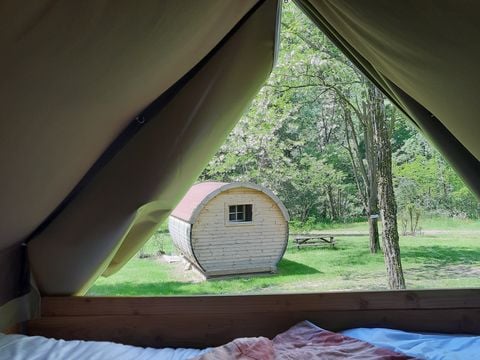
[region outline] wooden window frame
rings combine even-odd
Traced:
[[[225,220],[226,225],[250,225],[254,224],[253,213],[254,206],[253,202],[248,204],[226,204],[226,222]],[[231,220],[230,217],[231,214],[235,214],[236,218],[240,213],[244,214],[244,219],[245,219],[247,212],[247,206],[251,206],[251,220]],[[239,205],[243,207],[243,211],[239,213],[238,209]],[[231,207],[232,207],[235,206],[235,211],[233,212],[231,211]]]

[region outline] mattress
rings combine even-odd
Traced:
[[[5,335],[0,333],[0,360],[56,360],[65,359],[82,360],[86,359],[97,360],[129,360],[133,359],[146,360],[182,360],[200,356],[208,353],[212,349],[170,348],[157,349],[136,347],[109,342],[72,340],[68,341],[51,339],[39,336]],[[458,359],[466,360],[473,359],[480,359],[480,336],[416,333],[380,328],[357,328],[340,332],[345,336],[369,343],[379,348],[387,349],[392,351],[416,358],[431,360]],[[310,323],[305,322],[318,329],[323,330]]]
[[[152,348],[145,348],[100,341],[84,341],[72,340],[68,341],[51,339],[39,336],[9,335],[0,334],[0,360],[61,360],[65,359],[72,360],[150,360],[181,360],[188,359],[202,354],[209,349],[202,350],[196,349],[179,348],[175,349],[169,348],[156,349]]]

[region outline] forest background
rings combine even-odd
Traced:
[[[200,180],[235,181],[248,181],[263,185],[273,190],[288,208],[294,224],[301,224],[303,228],[319,223],[355,221],[379,212],[371,198],[376,202],[375,166],[372,126],[376,116],[383,116],[387,121],[391,138],[393,180],[398,211],[399,233],[410,233],[418,231],[424,216],[469,218],[478,219],[480,212],[479,203],[452,168],[417,130],[352,64],[305,15],[292,4],[287,4],[283,7],[280,49],[276,65],[270,78],[253,102],[249,110],[243,117],[201,175]]]

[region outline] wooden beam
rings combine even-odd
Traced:
[[[2,333],[7,334],[23,334],[22,325],[23,324],[19,323],[15,325],[10,327],[3,330],[2,329]]]
[[[103,315],[131,315],[172,314],[179,310],[186,311],[200,311],[205,314],[212,313],[275,312],[296,311],[300,309],[304,311],[331,310],[358,310],[423,309],[460,308],[480,308],[480,289],[461,289],[457,290],[423,290],[352,292],[341,292],[297,294],[249,295],[215,296],[175,296],[153,297],[42,297],[41,317],[62,316]]]
[[[240,336],[273,336],[302,320],[309,320],[321,327],[335,331],[356,327],[387,327],[413,331],[480,334],[480,289],[463,289],[459,290],[435,290],[380,292],[360,292],[266,295],[166,297],[47,297],[42,299],[42,318],[28,322],[28,333],[32,335],[42,335],[56,338],[115,341],[133,345],[163,347],[170,346],[203,347],[220,345]]]

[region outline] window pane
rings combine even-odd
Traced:
[[[229,221],[234,222],[251,222],[252,220],[252,211],[253,205],[251,204],[240,204],[238,205],[229,205]]]
[[[252,221],[252,205],[250,204],[246,205],[245,206],[245,221]]]
[[[237,221],[244,221],[244,213],[242,212],[237,212]]]

